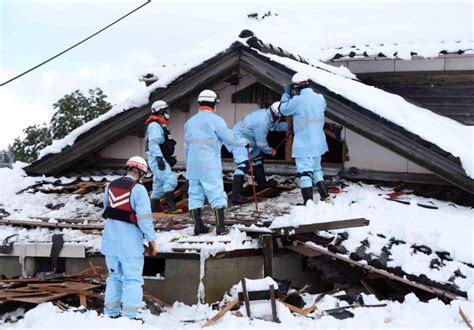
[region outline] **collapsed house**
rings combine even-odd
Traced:
[[[273,145],[281,144],[276,160],[266,160],[267,173],[276,175],[279,186],[258,192],[260,211],[254,211],[252,205],[230,207],[227,211],[231,233],[223,238],[210,235],[191,237],[192,223],[186,214],[157,218],[159,256],[145,259],[145,288],[169,303],[177,300],[192,304],[198,301],[214,302],[243,277],[259,278],[264,275],[290,279],[296,287],[311,284],[314,291],[325,291],[344,284],[361,284],[366,291],[381,297],[400,299],[408,292],[414,292],[424,299],[436,297],[447,300],[465,297],[474,277],[470,253],[451,255],[446,242],[432,246],[426,239],[419,242],[409,235],[410,241],[376,222],[387,216],[399,212],[406,218],[419,215],[424,219],[437,216],[426,212],[440,211],[443,216],[457,216],[453,212],[470,212],[469,209],[429,198],[446,199],[472,207],[474,188],[474,163],[468,143],[472,142],[473,126],[464,125],[450,118],[472,125],[472,107],[466,106],[455,113],[448,111],[449,105],[434,104],[435,113],[418,105],[442,101],[424,95],[434,93],[427,87],[432,85],[448,94],[462,85],[473,89],[472,54],[442,55],[435,59],[416,59],[412,62],[382,57],[362,60],[357,53],[335,56],[330,64],[316,63],[265,42],[247,30],[226,49],[182,67],[166,67],[156,73],[158,80],[147,87],[138,97],[132,98],[43,150],[40,159],[24,168],[30,179],[22,194],[39,193],[48,204],[39,209],[14,211],[14,207],[5,209],[0,223],[10,238],[3,244],[12,248],[0,253],[1,272],[5,277],[33,276],[39,272],[77,273],[91,265],[103,265],[104,261],[99,252],[100,237],[103,221],[100,217],[103,185],[122,175],[124,161],[132,155],[145,156],[145,120],[154,101],[164,98],[172,107],[170,130],[177,141],[178,171],[185,170],[182,148],[184,122],[197,111],[197,94],[206,87],[218,91],[221,101],[218,112],[231,127],[247,113],[278,100],[283,86],[296,71],[306,71],[311,78],[312,88],[324,95],[328,106],[326,131],[330,152],[322,157],[327,179],[333,178],[331,192],[336,198],[336,206],[316,205],[288,210],[296,200],[295,167],[291,159],[292,134],[270,133],[269,142]],[[385,210],[366,218],[350,216],[363,202],[357,196],[358,192]],[[187,202],[185,188],[175,192],[178,207],[186,210]],[[227,173],[233,168],[231,155],[223,150],[224,168]],[[420,88],[411,103],[398,95],[408,98],[414,89],[407,87],[407,80]],[[377,187],[353,184],[348,180],[377,182]],[[413,195],[413,185],[421,194],[431,192],[427,199]],[[417,268],[405,260],[409,255],[423,267]],[[344,65],[357,74],[329,64]],[[443,132],[457,132],[447,140]],[[230,192],[230,180],[225,180],[226,190]],[[395,185],[396,189],[383,187],[379,184]],[[184,177],[180,177],[180,188],[186,183]],[[63,243],[59,237],[52,241],[52,235],[62,235]],[[208,214],[204,221],[213,223]],[[34,240],[24,244],[22,238]]]

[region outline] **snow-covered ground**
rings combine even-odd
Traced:
[[[351,327],[444,327],[464,327],[457,310],[460,305],[472,320],[474,316],[474,270],[469,264],[474,264],[474,234],[473,227],[474,209],[438,200],[424,198],[408,194],[402,196],[410,205],[385,200],[391,189],[363,184],[351,184],[333,197],[334,204],[317,202],[304,206],[294,206],[302,198],[298,189],[284,193],[276,198],[264,201],[259,204],[261,210],[273,209],[276,213],[290,213],[274,218],[272,228],[362,217],[370,220],[370,225],[366,227],[330,231],[320,234],[333,236],[344,231],[350,235],[342,244],[349,251],[353,251],[366,239],[371,243],[367,252],[377,255],[392,236],[407,243],[392,247],[392,260],[387,266],[401,266],[406,273],[417,275],[423,274],[440,283],[447,283],[455,270],[459,270],[466,278],[456,277],[450,282],[469,295],[470,301],[454,301],[448,306],[436,299],[426,303],[419,302],[414,295],[409,295],[404,303],[388,302],[385,308],[358,308],[350,310],[356,315],[352,319],[337,320],[330,316],[323,316],[315,320],[293,315],[280,304],[277,311],[285,322],[278,324],[255,319],[240,318],[229,314],[216,324],[216,328],[250,328],[283,327],[288,328],[334,327],[338,328]],[[176,302],[169,311],[159,316],[151,315],[148,310],[143,311],[144,324],[124,319],[113,320],[102,317],[92,310],[82,313],[69,311],[63,312],[47,302],[26,313],[25,318],[16,324],[1,325],[3,327],[66,328],[72,327],[95,328],[159,327],[166,328],[198,327],[215,314],[208,305],[188,306]],[[0,207],[12,214],[8,218],[27,220],[26,217],[59,215],[63,218],[73,218],[81,207],[90,207],[87,212],[100,214],[101,209],[91,204],[88,196],[78,199],[73,194],[15,193],[39,181],[49,178],[27,178],[17,163],[13,169],[0,169],[0,181],[5,188],[0,191]],[[163,252],[171,252],[173,248],[201,248],[201,256],[205,258],[218,252],[244,248],[257,248],[258,244],[236,228],[232,229],[230,235],[218,238],[214,233],[194,237],[190,228],[158,233],[157,247]],[[10,226],[0,226],[0,241],[10,234],[19,233],[19,241],[31,241],[38,242],[49,241],[52,234],[62,232],[69,243],[85,245],[89,251],[98,251],[100,244],[100,235],[85,234],[77,230],[30,229]],[[438,270],[428,267],[435,251],[448,251],[452,259]],[[319,310],[337,307],[333,297],[326,297],[318,306]],[[429,246],[433,250],[433,254],[413,253],[412,244]],[[51,211],[43,206],[48,203],[57,203],[61,201],[66,204],[61,210]],[[436,205],[439,209],[427,209],[418,205]],[[375,297],[366,297],[366,304],[374,303]],[[100,193],[93,193],[89,198],[100,198]],[[314,297],[307,297],[308,306]],[[244,209],[250,211],[253,206],[249,205]],[[197,319],[197,323],[183,322]]]
[[[410,294],[405,297],[404,303],[385,301],[378,301],[373,295],[363,295],[365,304],[377,304],[386,303],[387,307],[371,308],[362,307],[349,309],[355,316],[341,321],[329,315],[321,315],[320,311],[346,305],[340,303],[334,298],[330,296],[324,297],[317,305],[318,309],[307,318],[293,314],[283,305],[277,301],[277,315],[281,323],[275,323],[257,318],[238,317],[229,312],[209,329],[241,329],[245,328],[260,329],[264,328],[293,329],[331,328],[335,329],[354,328],[422,328],[426,329],[439,328],[447,329],[454,328],[467,328],[459,313],[459,306],[472,319],[474,315],[474,301],[453,301],[448,305],[435,298],[426,303],[420,302],[414,294]],[[147,310],[143,310],[139,315],[145,323],[124,318],[112,319],[103,316],[94,311],[86,311],[79,309],[75,311],[62,311],[51,303],[44,303],[29,311],[16,324],[0,324],[2,329],[21,329],[25,328],[40,329],[69,329],[73,328],[88,329],[92,328],[111,329],[144,329],[148,328],[163,329],[200,328],[206,321],[217,313],[207,305],[195,305],[191,306],[176,302],[172,307],[158,316],[152,314]],[[271,316],[270,303],[263,301],[251,302],[251,310],[254,316],[262,317],[268,320]],[[306,303],[306,307],[310,307],[313,303],[316,296],[307,294],[303,297]],[[239,310],[243,316],[247,314],[243,305]]]

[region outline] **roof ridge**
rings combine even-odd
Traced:
[[[283,47],[276,46],[270,43],[266,43],[262,40],[257,37],[253,31],[247,29],[243,29],[239,35],[239,38],[246,38],[246,42],[249,47],[257,50],[263,53],[265,53],[279,56],[280,57],[288,58],[296,61],[310,66],[324,71],[335,75],[358,81],[358,79],[356,79],[341,75],[319,66],[312,63],[306,58],[300,55],[296,55],[282,48]]]

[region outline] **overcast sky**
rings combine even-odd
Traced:
[[[222,26],[229,26],[228,22],[244,21],[250,3],[191,3],[159,1],[155,0],[116,25],[69,52],[34,71],[0,88],[0,150],[6,148],[27,126],[49,121],[53,112],[52,104],[64,95],[78,89],[85,91],[89,88],[101,87],[113,105],[119,103],[144,84],[138,81],[138,74],[142,72],[152,72],[154,68],[168,62],[171,55],[186,48],[199,47],[202,41],[224,31],[211,31],[205,22],[222,22]],[[52,56],[93,33],[147,1],[77,1],[73,2],[51,1],[18,1],[0,0],[0,78],[2,82]]]

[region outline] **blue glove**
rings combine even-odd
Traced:
[[[285,84],[284,87],[283,91],[285,92],[283,93],[289,94],[291,93],[292,85],[293,84]]]
[[[161,171],[165,170],[166,165],[165,164],[163,157],[157,157],[156,159],[157,161],[158,169]]]

